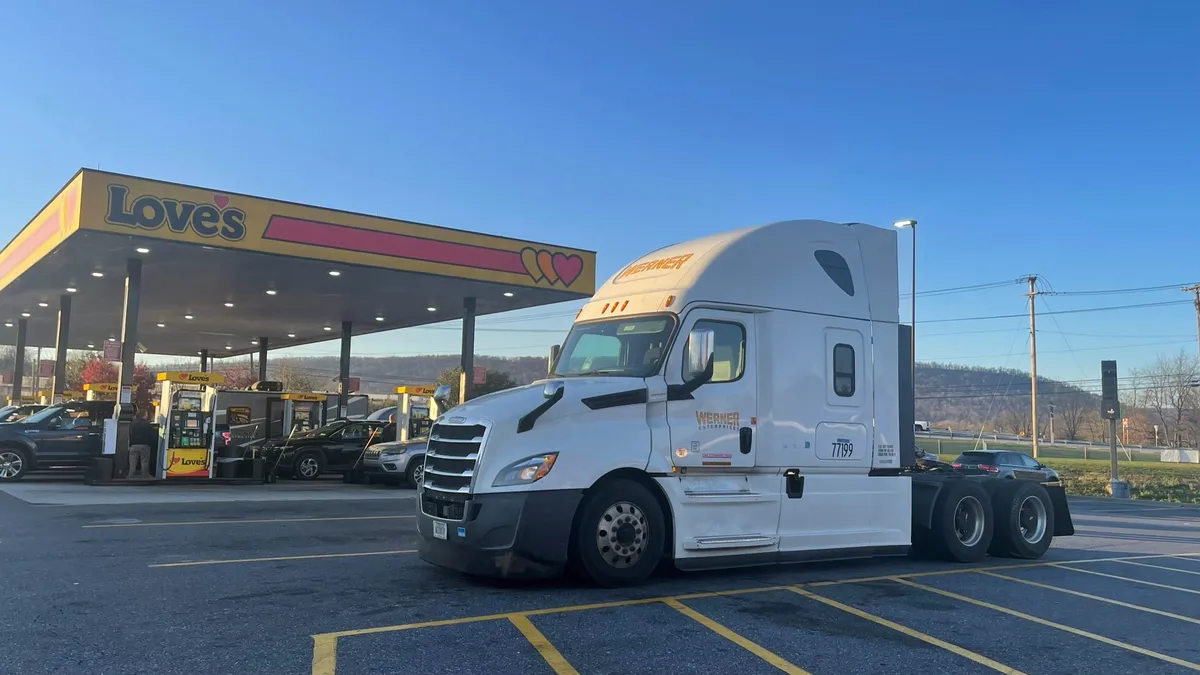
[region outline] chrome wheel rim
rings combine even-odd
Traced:
[[[1021,536],[1027,543],[1036,544],[1042,540],[1046,533],[1048,520],[1045,504],[1035,496],[1028,496],[1020,504],[1018,518]]]
[[[596,528],[596,544],[601,557],[612,567],[620,569],[631,567],[639,562],[646,550],[648,544],[649,526],[646,516],[639,507],[631,503],[622,501],[609,506],[600,518]]]
[[[968,547],[973,547],[981,541],[984,533],[985,518],[983,506],[975,496],[965,496],[958,501],[954,513],[954,526],[955,534],[960,543]]]
[[[319,470],[319,465],[316,459],[312,457],[307,457],[302,459],[299,465],[299,471],[302,476],[306,478],[311,478],[316,476]]]
[[[417,464],[414,468],[413,473],[413,481],[415,485],[420,485],[423,480],[424,467],[423,462]]]
[[[23,460],[20,455],[12,451],[0,451],[0,479],[10,479],[14,478],[21,472],[23,465]]]

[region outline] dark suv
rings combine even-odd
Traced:
[[[313,480],[325,473],[349,472],[359,465],[365,448],[368,442],[372,444],[386,440],[381,434],[388,425],[383,421],[337,420],[325,426],[284,439],[273,439],[265,443],[262,452],[267,470],[275,475],[292,477],[303,480]]]
[[[953,468],[969,474],[988,474],[1002,478],[1031,480],[1043,483],[1057,483],[1061,479],[1056,472],[1032,457],[1021,452],[980,450],[964,452],[953,462]]]
[[[77,468],[89,465],[92,459],[101,455],[103,448],[103,420],[113,416],[115,401],[81,401],[49,406],[19,421],[0,425],[0,482],[18,480],[31,471],[59,468]]]

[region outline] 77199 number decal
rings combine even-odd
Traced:
[[[847,439],[838,438],[832,445],[831,459],[845,459],[852,458],[854,454],[854,444]]]

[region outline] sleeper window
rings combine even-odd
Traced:
[[[745,365],[746,333],[743,326],[736,323],[703,320],[696,322],[694,329],[714,331],[713,352],[713,376],[710,383],[730,382],[740,379],[744,372]],[[689,372],[685,363],[684,381],[688,380],[698,374]]]
[[[856,389],[855,356],[853,347],[846,344],[836,344],[833,351],[833,384],[835,394],[842,397],[850,397],[854,395]]]

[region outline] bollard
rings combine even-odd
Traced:
[[[1130,487],[1127,481],[1116,479],[1111,479],[1109,483],[1107,491],[1110,496],[1115,499],[1130,499]]]

